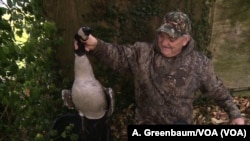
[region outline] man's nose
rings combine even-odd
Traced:
[[[169,42],[170,42],[169,38],[164,38],[162,42],[163,45],[165,46],[169,46]]]

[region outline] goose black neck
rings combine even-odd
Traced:
[[[85,55],[85,48],[84,43],[81,42],[81,36],[80,36],[77,34],[75,34],[75,37],[74,37],[77,42],[78,47],[79,48],[74,50],[75,52],[78,56],[82,56]]]

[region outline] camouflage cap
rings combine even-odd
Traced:
[[[191,31],[191,22],[189,18],[185,13],[181,12],[169,12],[164,16],[163,23],[157,30],[157,32],[163,32],[167,33],[170,37],[174,39],[179,37],[185,34],[189,34]]]

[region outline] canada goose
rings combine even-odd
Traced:
[[[85,49],[84,43],[81,42],[81,40],[87,40],[88,36],[91,32],[91,28],[87,27],[80,28],[75,36],[75,40],[77,41],[78,47],[75,51],[74,68],[74,81],[71,90],[66,89],[62,90],[62,97],[64,104],[70,109],[76,109],[81,117],[82,121],[82,126],[84,137],[88,131],[85,127],[86,123],[84,122],[92,119],[91,124],[96,124],[93,121],[100,123],[100,121],[106,123],[107,119],[112,115],[114,108],[114,94],[112,89],[103,87],[100,82],[96,79],[90,62],[86,54]]]

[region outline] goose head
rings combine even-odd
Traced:
[[[78,47],[79,48],[75,49],[75,54],[79,56],[81,56],[85,54],[85,47],[83,42],[87,40],[89,35],[90,33],[91,35],[92,29],[90,27],[84,26],[86,27],[81,27],[75,35],[74,38],[77,42]]]

